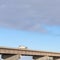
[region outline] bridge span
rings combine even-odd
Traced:
[[[22,57],[20,56],[32,56],[33,58],[33,60],[60,60],[60,53],[54,52],[41,51],[32,50],[26,49],[14,48],[1,47],[0,48],[0,53],[2,56],[3,60],[18,60],[18,59]]]

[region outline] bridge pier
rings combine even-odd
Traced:
[[[60,60],[60,57],[54,57],[54,60]]]
[[[21,55],[15,55],[7,54],[3,54],[2,57],[3,60],[19,60],[20,56]]]
[[[34,60],[53,60],[53,57],[43,56],[45,57],[38,57],[34,56],[33,59]]]
[[[54,60],[60,60],[60,58],[56,59]]]

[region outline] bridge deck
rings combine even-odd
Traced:
[[[60,53],[54,52],[52,52],[40,51],[31,50],[25,49],[13,48],[1,47],[0,48],[0,54],[19,54],[29,56],[36,56],[34,55],[39,56],[49,56],[56,57],[60,57]]]

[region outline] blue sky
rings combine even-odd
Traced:
[[[59,48],[60,50],[59,44],[60,46],[60,26],[58,29],[57,27],[53,28],[50,27],[50,30],[47,26],[47,28],[49,32],[47,33],[35,32],[29,31],[19,30],[8,28],[0,28],[0,37],[1,43],[0,41],[0,46],[4,46],[13,47],[18,47],[20,45],[24,45],[28,47],[29,49],[40,50],[54,51],[60,51]]]

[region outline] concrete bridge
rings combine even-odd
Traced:
[[[0,54],[2,55],[2,59],[5,60],[18,60],[18,59],[22,57],[20,56],[32,56],[33,58],[33,60],[60,60],[60,53],[54,52],[39,51],[26,49],[21,48],[23,49],[19,48],[10,48],[4,47],[0,47]]]

